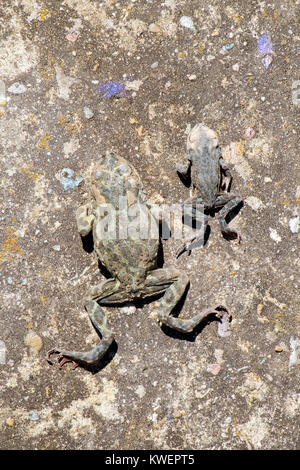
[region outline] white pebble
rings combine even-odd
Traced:
[[[258,198],[254,196],[251,196],[245,199],[246,202],[252,209],[256,211],[263,208],[263,202]]]
[[[51,247],[54,249],[52,250],[59,251],[60,251],[60,245],[55,245]]]
[[[16,82],[12,84],[8,89],[9,92],[15,94],[20,94],[24,93],[27,89],[25,85],[21,83],[17,82]]]
[[[281,241],[281,237],[275,229],[269,228],[270,232],[270,236],[272,240],[273,239],[276,243],[279,243]]]
[[[180,25],[186,28],[194,30],[195,29],[194,26],[193,21],[190,17],[186,16],[182,16],[179,21]]]
[[[89,108],[85,106],[84,105],[83,110],[84,114],[86,118],[87,119],[91,119],[94,115],[93,111]]]
[[[300,224],[299,216],[295,216],[290,219],[288,223],[289,225],[290,231],[293,233],[297,233],[299,232]]]

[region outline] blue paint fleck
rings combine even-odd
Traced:
[[[66,190],[73,189],[77,186],[82,182],[83,178],[81,177],[74,178],[74,171],[68,168],[65,168],[61,170],[61,171],[58,178],[60,181],[65,191]]]
[[[97,90],[102,96],[102,98],[111,98],[117,95],[118,94],[124,95],[125,91],[126,91],[126,87],[125,83],[123,83],[116,81],[112,81],[98,85]]]
[[[263,54],[269,54],[273,53],[273,45],[270,39],[267,34],[262,34],[259,38],[257,42],[257,46],[260,53]]]

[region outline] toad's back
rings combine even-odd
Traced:
[[[95,248],[98,256],[101,262],[107,269],[111,273],[113,277],[119,279],[122,283],[127,284],[133,282],[137,284],[146,278],[147,272],[157,267],[157,255],[159,243],[158,239],[150,239],[146,240],[129,238],[127,239],[115,239],[117,240],[107,239],[99,240]]]
[[[189,135],[187,145],[188,155],[192,162],[191,171],[191,177],[193,184],[197,191],[197,196],[201,198],[203,202],[208,208],[213,207],[220,185],[220,167],[219,162],[220,152],[216,135],[212,130],[201,124],[197,124]]]

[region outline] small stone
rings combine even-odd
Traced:
[[[255,135],[255,131],[253,127],[248,127],[245,131],[245,136],[250,139],[251,138]]]
[[[155,62],[151,64],[151,68],[154,69],[158,67],[158,62]]]
[[[66,39],[70,42],[75,42],[77,40],[78,36],[78,34],[77,34],[73,32],[74,33],[69,33],[66,35]]]
[[[10,277],[7,278],[7,283],[10,284],[14,283],[13,282],[12,278]]]
[[[279,353],[283,351],[283,348],[280,346],[276,346],[275,349],[275,351]]]
[[[232,69],[237,72],[239,71],[240,67],[238,63],[237,63],[233,65],[232,64]]]
[[[22,281],[22,285],[24,286],[27,285],[27,280],[25,277]]]
[[[15,420],[13,418],[9,417],[6,421],[6,424],[11,427],[15,424]]]
[[[159,33],[161,32],[161,28],[156,24],[155,23],[151,23],[148,28],[150,32],[155,33]]]
[[[272,179],[269,177],[265,177],[264,180],[265,183],[272,182]]]
[[[248,196],[250,197],[246,198],[246,202],[253,210],[257,211],[263,208],[263,202],[258,198],[254,196]]]
[[[300,224],[299,216],[294,216],[296,217],[291,218],[288,223],[289,225],[290,231],[293,233],[297,233],[299,232]]]
[[[233,49],[234,45],[234,43],[229,43],[224,46],[225,50],[229,51],[229,50]]]
[[[51,247],[54,249],[52,250],[59,251],[60,251],[60,245],[55,245]]]
[[[271,239],[275,241],[277,243],[279,243],[281,241],[281,237],[275,229],[269,228],[270,234]]]
[[[89,108],[85,106],[83,108],[83,112],[86,119],[90,119],[94,116],[94,112]]]
[[[29,415],[29,419],[32,421],[38,421],[39,419],[39,418],[38,414],[34,411],[30,411]]]
[[[268,56],[266,56],[262,59],[262,63],[267,70],[271,64],[273,60],[272,56],[266,55]]]
[[[194,27],[193,20],[188,16],[182,16],[179,21],[180,25],[186,28],[194,30],[195,29]]]
[[[206,370],[214,375],[216,375],[220,372],[221,368],[221,366],[219,364],[215,363],[213,364],[208,364],[207,368]]]
[[[21,83],[17,82],[16,82],[12,84],[8,89],[9,92],[15,94],[20,94],[24,93],[27,89],[25,85]]]
[[[188,79],[191,81],[195,81],[197,78],[198,77],[194,74],[190,75],[187,75]]]

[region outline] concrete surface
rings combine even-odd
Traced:
[[[237,2],[161,1],[59,1],[5,0],[1,2],[0,72],[1,84],[1,214],[0,447],[8,449],[299,449],[299,376],[300,350],[299,271],[299,93],[299,2],[294,0]],[[178,178],[174,165],[185,153],[186,132],[199,121],[217,131],[225,158],[233,167],[233,191],[240,193],[246,204],[230,224],[241,232],[242,244],[222,238],[216,219],[210,219],[211,231],[207,246],[175,260],[176,240],[163,241],[165,265],[184,266],[192,281],[180,313],[187,317],[212,304],[225,303],[233,314],[231,336],[220,337],[217,322],[213,320],[187,339],[163,331],[152,316],[153,304],[109,310],[117,344],[104,364],[95,373],[65,365],[60,371],[56,362],[52,367],[44,359],[47,350],[55,346],[87,350],[97,339],[82,304],[87,288],[101,279],[93,253],[85,251],[76,229],[74,212],[85,196],[86,187],[78,180],[68,190],[61,172],[65,168],[74,171],[73,179],[84,177],[92,161],[109,148],[132,162],[143,179],[145,192],[153,202],[176,203],[188,197],[189,191]],[[266,63],[257,46],[261,34],[267,34],[273,46]],[[111,97],[105,87],[109,81],[119,82],[120,94]]]

